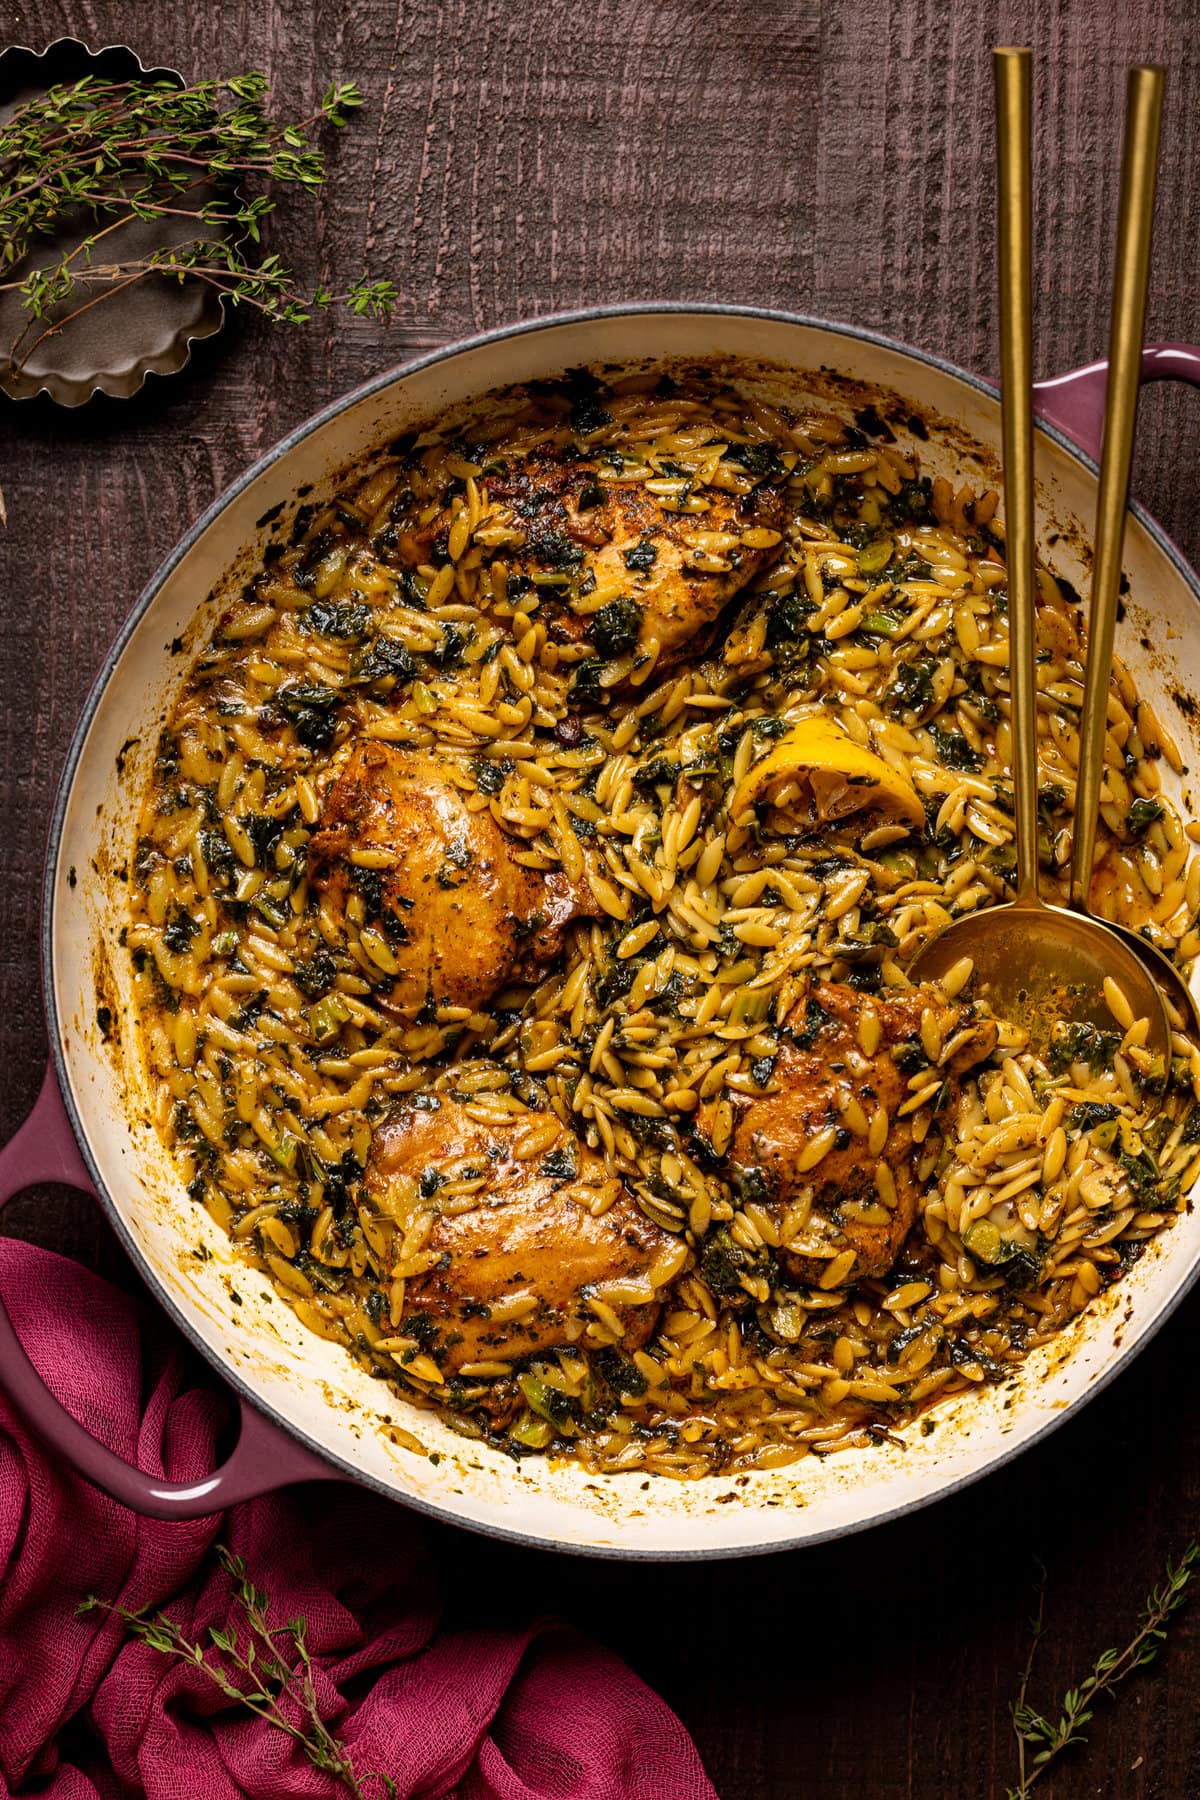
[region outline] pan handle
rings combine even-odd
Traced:
[[[66,1410],[26,1354],[0,1296],[0,1381],[16,1408],[53,1451],[93,1485],[139,1514],[168,1519],[190,1519],[213,1514],[229,1505],[301,1480],[337,1478],[337,1472],[238,1396],[241,1418],[238,1440],[227,1460],[209,1475],[191,1482],[175,1483],[136,1468],[98,1440]],[[0,1209],[21,1190],[46,1181],[63,1184],[95,1197],[95,1189],[79,1153],[51,1064],[31,1113],[0,1155]]]
[[[1056,427],[1098,463],[1101,452],[1108,363],[1103,359],[1052,379],[1034,384],[1035,408],[1041,420]],[[1200,386],[1200,346],[1177,343],[1146,345],[1142,354],[1140,378],[1143,383],[1156,380],[1173,379]]]

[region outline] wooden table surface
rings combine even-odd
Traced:
[[[1149,338],[1200,338],[1196,304],[1200,81],[1192,0],[1026,0],[1021,4],[924,0],[604,0],[549,6],[530,0],[293,0],[169,6],[138,0],[4,0],[0,42],[122,42],[195,78],[261,67],[296,117],[310,111],[329,77],[355,78],[371,102],[334,145],[330,185],[316,207],[289,208],[277,241],[312,280],[391,275],[404,299],[391,327],[335,315],[300,330],[237,321],[184,372],[126,403],[97,401],[76,414],[0,401],[0,477],[9,507],[0,570],[8,643],[0,668],[0,1131],[8,1137],[33,1100],[44,1056],[36,917],[46,817],[76,713],[119,621],[183,530],[256,455],[325,401],[409,354],[512,319],[600,302],[662,298],[735,301],[787,308],[878,329],[980,371],[995,366],[989,44],[1037,41],[1039,373],[1063,371],[1103,352],[1124,65],[1160,59],[1170,70]],[[1200,1414],[1191,1382],[1200,1297],[1194,1294],[1130,1372],[1052,1440],[981,1486],[916,1517],[832,1548],[710,1566],[625,1568],[516,1551],[445,1529],[434,1533],[455,1611],[469,1620],[553,1608],[614,1645],[672,1702],[695,1735],[722,1800],[1000,1797],[1016,1764],[1007,1711],[1024,1653],[1033,1553],[1049,1565],[1049,1628],[1033,1693],[1049,1700],[1128,1627],[1165,1561],[1200,1525]],[[1200,1794],[1200,1605],[1183,1615],[1160,1667],[1099,1712],[1089,1744],[1038,1787],[1052,1797]],[[1194,490],[1200,409],[1194,394],[1159,386],[1145,396],[1135,488],[1194,561],[1200,558]],[[10,1208],[5,1227],[121,1276],[121,1258],[95,1210],[65,1194],[35,1192]]]

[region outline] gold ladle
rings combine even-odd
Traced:
[[[1098,811],[1104,772],[1109,684],[1118,609],[1122,553],[1134,441],[1148,281],[1163,85],[1162,70],[1141,67],[1130,70],[1117,244],[1118,248],[1110,326],[1109,363],[1088,630],[1088,651],[1073,829],[1070,904],[1076,911],[1089,913]],[[1114,925],[1157,983],[1182,1024],[1200,1032],[1200,1010],[1182,975],[1157,947],[1127,927]]]
[[[1037,827],[1038,787],[1035,646],[1036,551],[1033,468],[1032,333],[1031,66],[1029,50],[1005,48],[993,52],[997,117],[1002,430],[1008,561],[1011,718],[1017,863],[1016,897],[1012,902],[961,916],[919,951],[909,971],[914,980],[937,980],[967,957],[974,963],[974,990],[1000,1016],[1025,1027],[1035,1048],[1045,1050],[1055,1023],[1069,1020],[1111,1030],[1125,1011],[1150,1022],[1145,1047],[1168,1062],[1171,1031],[1158,984],[1119,932],[1082,912],[1047,903],[1038,894]],[[1144,68],[1131,78],[1123,181],[1138,177],[1146,225],[1152,210],[1162,73]],[[1084,774],[1091,736],[1084,733],[1076,823],[1090,794],[1092,830],[1085,843],[1093,845],[1100,769]],[[1092,646],[1093,686],[1106,694],[1112,635],[1103,659]],[[1112,362],[1109,373],[1109,407],[1125,365]],[[1122,487],[1115,536],[1118,569],[1125,497]],[[1119,265],[1128,260],[1125,234],[1118,246]],[[1140,352],[1141,316],[1133,340]],[[1118,280],[1117,299],[1127,292]],[[1123,192],[1122,223],[1128,218]]]

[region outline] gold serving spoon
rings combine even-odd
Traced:
[[[1130,70],[1110,335],[1103,443],[1095,529],[1086,675],[1073,829],[1070,904],[1078,912],[1089,913],[1097,820],[1104,769],[1108,701],[1135,430],[1150,262],[1155,184],[1162,110],[1163,76],[1158,68],[1137,67]],[[1200,1009],[1182,976],[1161,950],[1125,926],[1113,925],[1159,985],[1180,1021],[1200,1032]]]
[[[1011,714],[1017,866],[1016,897],[1012,902],[962,916],[919,951],[909,971],[914,980],[937,980],[967,957],[974,963],[974,990],[997,1014],[1025,1027],[1035,1048],[1044,1051],[1059,1021],[1086,1023],[1104,1029],[1144,1017],[1150,1022],[1145,1048],[1169,1061],[1171,1031],[1159,986],[1141,958],[1118,931],[1083,912],[1047,903],[1038,894],[1037,831],[1038,782],[1035,647],[1036,541],[1033,469],[1032,336],[1031,59],[1027,48],[994,51],[997,122],[1002,425],[1008,561]],[[1161,70],[1134,70],[1126,128],[1125,184],[1138,175],[1140,213],[1132,195],[1123,191],[1121,221],[1141,216],[1148,245],[1161,100]],[[1091,821],[1074,868],[1089,869],[1100,783],[1099,755],[1103,754],[1107,677],[1112,655],[1111,628],[1106,643],[1093,642],[1089,661],[1100,735],[1083,734],[1076,818]],[[1107,540],[1118,571],[1126,492],[1111,477],[1100,498],[1120,507]],[[1142,321],[1140,309],[1131,336],[1114,310],[1114,333],[1136,345],[1132,360],[1134,403],[1129,409],[1128,435],[1131,446]],[[1109,370],[1108,405],[1111,411],[1119,374],[1128,380],[1128,367],[1113,360]],[[1105,425],[1105,467],[1112,468],[1122,446]],[[1124,231],[1117,252],[1123,270],[1131,264]],[[1115,302],[1125,305],[1130,289],[1118,279]]]

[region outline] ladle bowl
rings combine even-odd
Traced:
[[[966,957],[973,962],[971,993],[986,1002],[993,1014],[1024,1029],[1036,1051],[1046,1052],[1058,1024],[1083,1023],[1108,1032],[1124,1023],[1107,998],[1110,979],[1127,1002],[1133,1018],[1149,1020],[1144,1048],[1162,1060],[1164,1075],[1170,1058],[1171,1032],[1161,993],[1162,980],[1150,972],[1119,929],[1073,910],[1026,898],[962,916],[924,944],[908,969],[913,981],[942,981]],[[1182,990],[1182,980],[1163,957],[1166,972]]]

